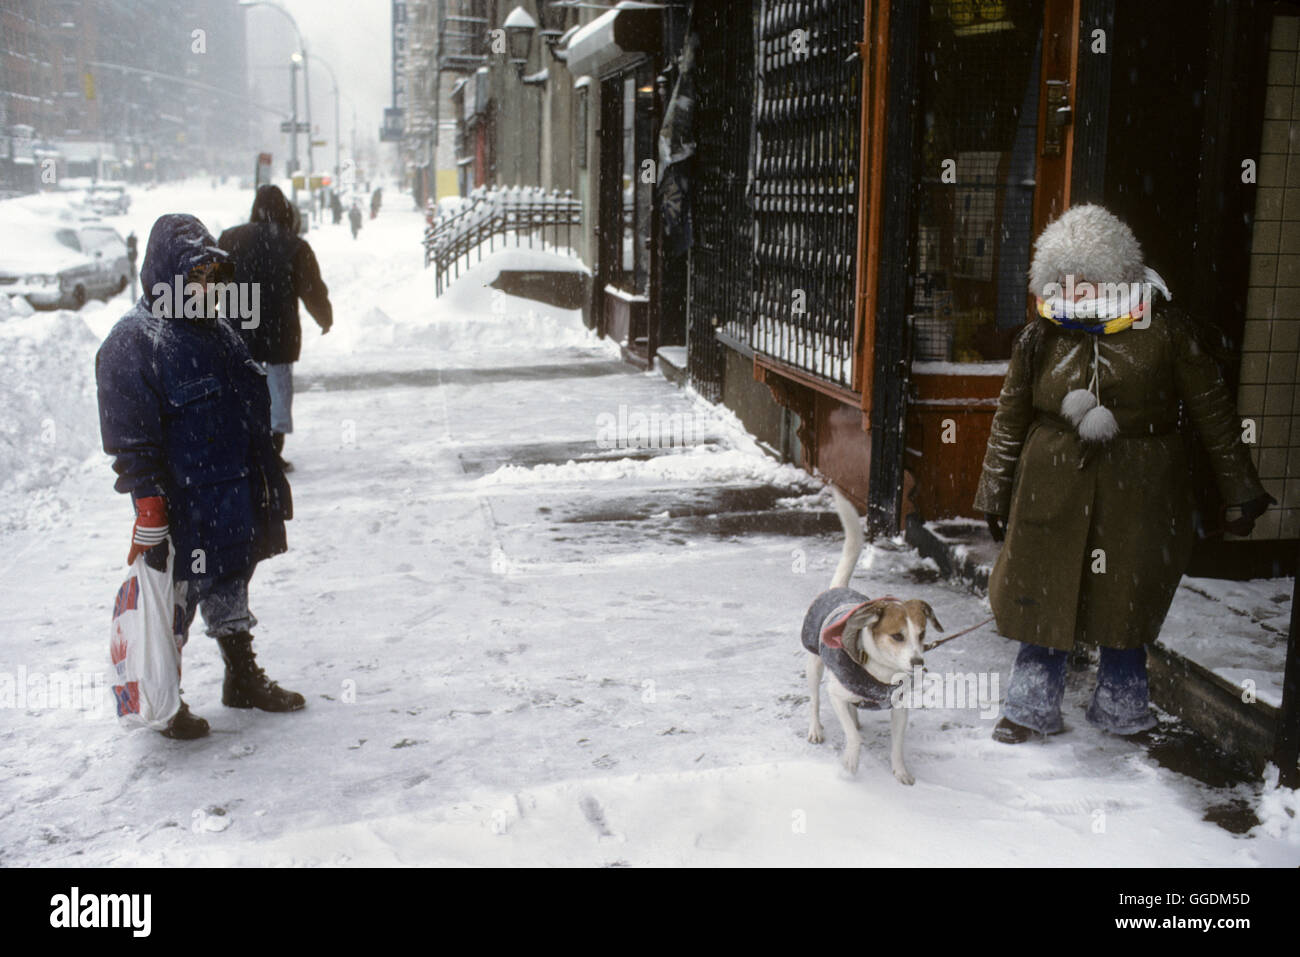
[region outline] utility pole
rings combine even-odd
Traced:
[[[291,93],[291,140],[290,173],[292,188],[292,200],[296,210],[297,207],[298,138],[297,85],[296,77],[298,66],[298,58],[296,54],[290,61]]]
[[[313,133],[307,48],[301,31],[291,13],[273,0],[239,0],[239,6],[247,9],[256,6],[265,6],[275,10],[287,19],[295,32],[298,44],[298,61],[302,62],[304,73],[304,90],[306,119],[308,130],[307,156],[308,170],[308,187],[310,191],[310,177],[314,173],[313,154],[311,139]],[[296,77],[295,80],[295,114],[293,136],[295,160],[297,131],[296,118]],[[296,207],[296,187],[293,194]]]

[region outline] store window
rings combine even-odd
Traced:
[[[602,87],[602,97],[613,97],[617,107],[617,142],[610,144],[617,152],[617,162],[612,171],[616,177],[613,213],[619,217],[612,234],[619,237],[612,261],[615,265],[613,281],[621,290],[636,294],[648,294],[650,231],[654,183],[653,166],[648,164],[651,159],[654,99],[654,76],[649,64],[645,63],[605,82]]]
[[[1031,248],[1043,5],[1039,0],[930,0],[924,21],[920,73],[922,151],[912,290],[913,358],[917,361],[968,363],[1006,359],[1015,334],[1027,318],[1026,276]]]
[[[575,148],[577,168],[586,170],[588,164],[587,153],[588,123],[588,89],[584,87],[579,90],[576,100],[575,133]]]

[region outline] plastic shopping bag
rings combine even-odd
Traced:
[[[168,559],[164,572],[148,566],[145,553],[140,554],[131,565],[128,577],[119,590],[114,606],[111,630],[110,653],[116,676],[113,691],[118,716],[125,725],[163,730],[180,707],[181,631],[183,617],[176,604],[176,589],[172,580],[172,549],[168,538]]]

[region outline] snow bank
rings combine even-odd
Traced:
[[[1252,833],[1261,832],[1269,837],[1286,840],[1290,844],[1300,847],[1300,790],[1279,787],[1280,773],[1276,765],[1269,763],[1264,776],[1264,789],[1256,812],[1261,823]]]
[[[9,513],[23,504],[14,500],[50,491],[70,469],[82,463],[99,449],[97,407],[93,362],[100,338],[78,313],[62,310],[12,317],[0,323],[0,407],[5,411],[0,420],[0,497]],[[0,513],[0,523],[7,524],[14,516]]]

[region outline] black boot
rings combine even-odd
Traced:
[[[995,726],[992,736],[995,741],[1006,744],[1018,744],[1027,741],[1037,733],[1032,729],[1018,724],[1003,716]]]
[[[182,699],[179,709],[169,722],[166,728],[160,731],[163,736],[179,740],[191,740],[206,737],[209,733],[209,723],[204,719],[191,713]]]
[[[285,433],[272,432],[273,446],[283,472],[290,472],[294,469],[292,463],[282,457],[285,441]]]
[[[217,637],[226,666],[222,698],[223,705],[236,708],[253,708],[273,712],[295,711],[305,707],[305,699],[301,694],[283,689],[267,678],[264,671],[257,665],[252,646],[253,636],[246,632]]]

